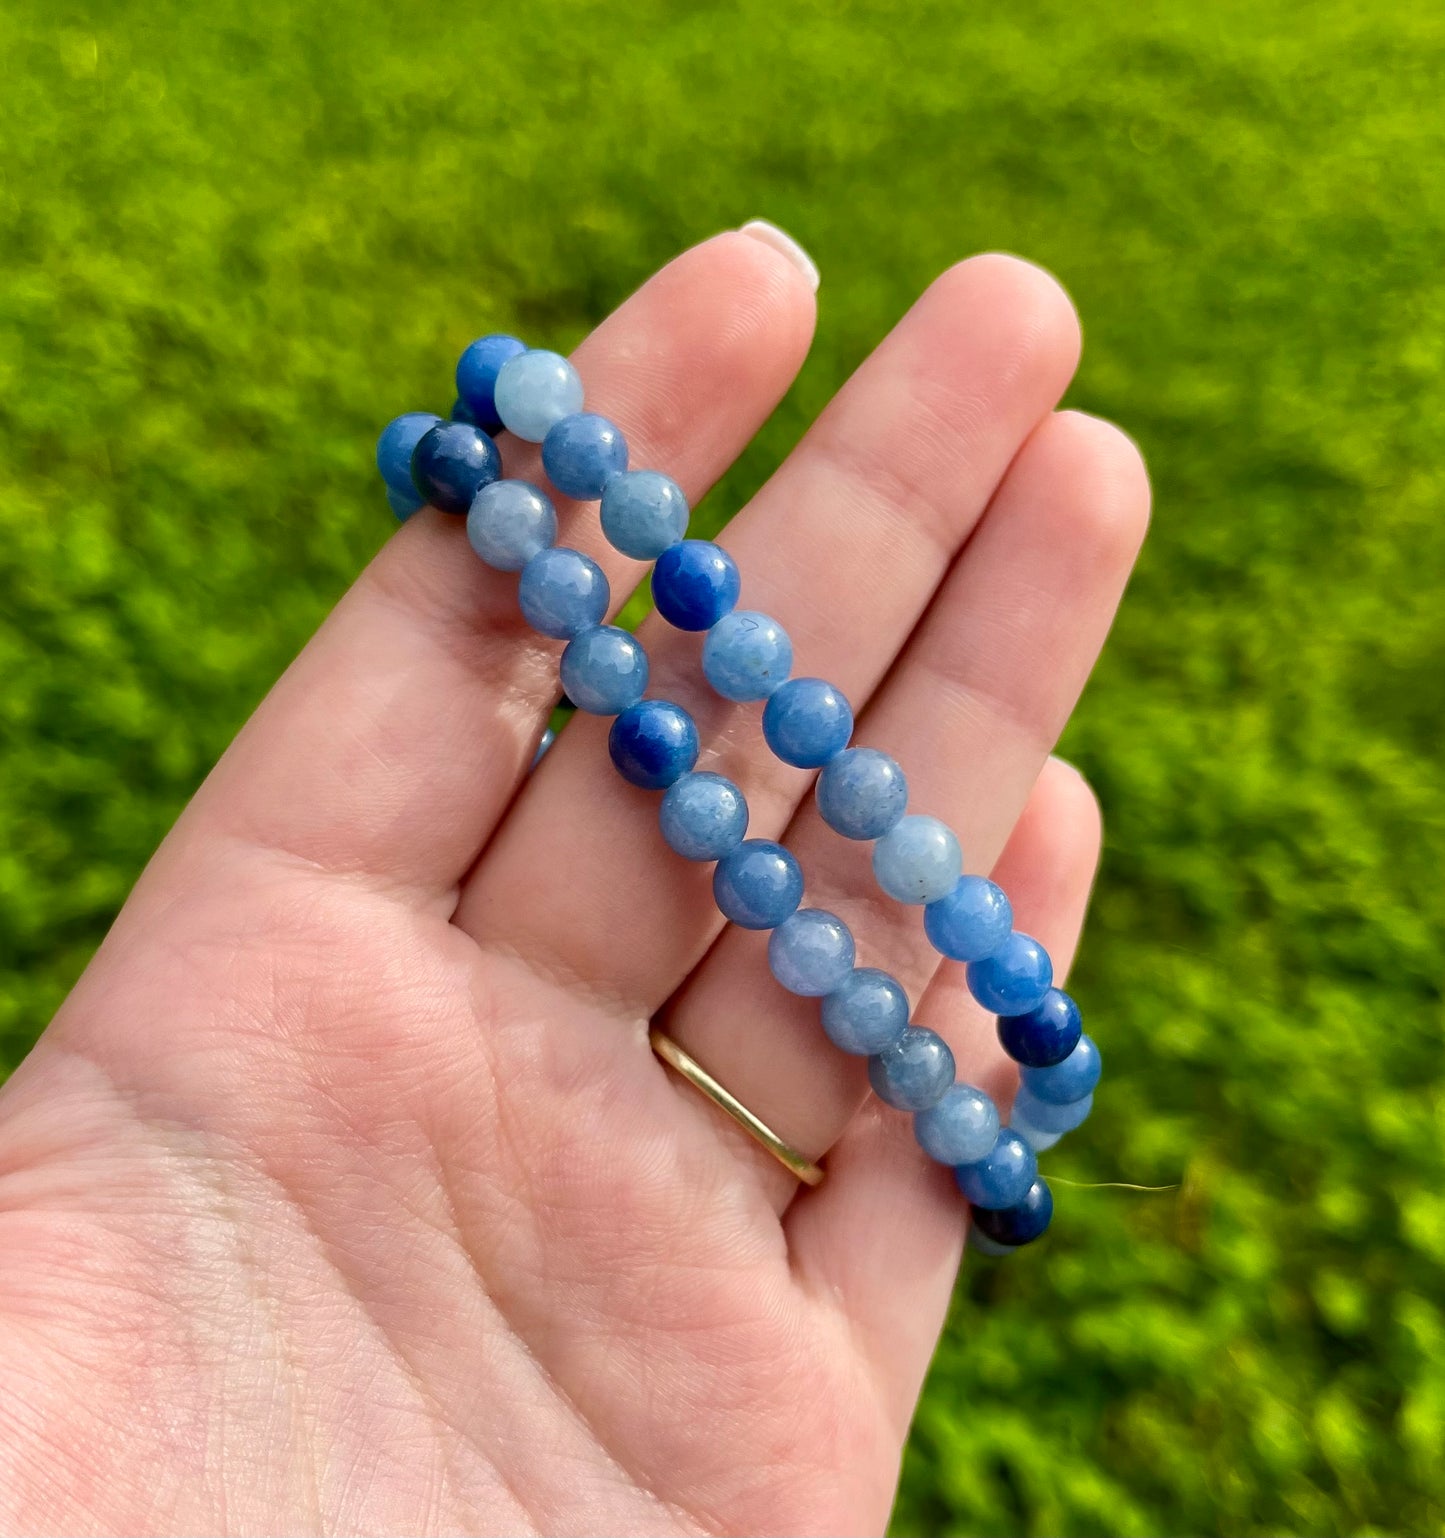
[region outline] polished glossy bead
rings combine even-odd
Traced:
[[[967,984],[975,999],[986,1009],[1003,1016],[1025,1015],[1042,1002],[1052,982],[1052,963],[1042,945],[1031,937],[1016,931],[1009,935],[999,949],[986,959],[968,964],[966,974]]]
[[[915,1116],[914,1131],[920,1146],[936,1161],[950,1166],[977,1161],[987,1155],[994,1145],[1000,1130],[1000,1118],[994,1102],[985,1092],[971,1085],[954,1083],[936,1104]]]
[[[971,1254],[978,1254],[998,1258],[1007,1258],[1017,1253],[1018,1247],[998,1244],[976,1227],[970,1229],[968,1237],[968,1249]]]
[[[542,442],[551,428],[563,418],[581,411],[584,403],[584,392],[580,378],[567,360],[554,352],[530,349],[509,359],[498,370],[494,390],[495,406],[498,418],[516,436],[530,442]]]
[[[941,1099],[954,1079],[955,1065],[953,1054],[941,1037],[928,1028],[909,1026],[895,1044],[869,1058],[869,1078],[874,1092],[886,1103],[900,1110],[917,1112],[927,1110]]]
[[[716,692],[726,698],[741,702],[766,699],[790,674],[793,657],[791,641],[781,626],[769,616],[752,611],[735,610],[716,623],[708,633],[703,648],[702,662],[705,675]]]
[[[734,609],[740,590],[740,573],[730,554],[711,541],[684,540],[669,547],[658,558],[651,577],[651,590],[657,610],[670,624],[687,631],[708,630]]]
[[[525,344],[517,338],[506,334],[491,334],[472,342],[461,355],[456,368],[455,381],[460,402],[478,424],[491,430],[500,425],[495,400],[495,390],[498,374],[504,364],[527,350]]]
[[[538,488],[525,481],[507,479],[496,481],[482,488],[474,498],[467,516],[467,533],[470,544],[479,557],[494,569],[505,571],[521,571],[535,555],[555,544],[558,523],[551,502]]]
[[[616,626],[598,625],[578,632],[563,651],[559,672],[564,691],[576,706],[592,714],[615,715],[641,699],[647,684],[649,665],[646,652],[634,636]]]
[[[1001,1131],[992,1149],[981,1160],[956,1166],[955,1173],[957,1184],[967,1199],[976,1206],[991,1209],[999,1209],[1011,1206],[1022,1200],[1037,1176],[1037,1162],[1033,1149],[1016,1133],[1006,1129]]]
[[[1054,1104],[1069,1104],[1091,1095],[1100,1080],[1102,1064],[1098,1047],[1090,1036],[1082,1034],[1074,1048],[1065,1058],[1050,1066],[1023,1068],[1020,1081],[1036,1099]]]
[[[639,560],[654,560],[684,537],[690,510],[683,492],[671,478],[655,470],[629,470],[610,479],[602,491],[599,513],[602,529],[609,542],[622,553]]]
[[[925,931],[934,948],[946,957],[965,962],[980,960],[994,953],[1005,941],[1012,928],[1013,916],[1010,901],[1000,887],[980,875],[963,875],[945,896],[927,905],[924,916]]]
[[[482,427],[486,430],[490,430],[489,424],[476,416],[462,399],[458,398],[454,401],[449,414],[449,420]],[[491,428],[500,424],[490,424]]]
[[[426,505],[423,499],[416,495],[415,491],[401,492],[388,485],[385,489],[388,504],[399,522],[403,522]]]
[[[1025,1140],[1037,1154],[1045,1152],[1058,1142],[1063,1134],[1043,1131],[1022,1119],[1016,1106],[1010,1113],[1008,1120],[1009,1127]]]
[[[589,500],[600,498],[609,480],[627,469],[628,446],[620,429],[608,419],[595,413],[579,412],[561,419],[548,430],[542,446],[542,461],[548,476],[559,491],[571,498]]]
[[[556,741],[556,732],[550,725],[544,732],[539,742],[529,769],[535,770],[542,759]]]
[[[1059,1063],[1072,1053],[1081,1036],[1081,1017],[1077,1006],[1071,998],[1060,990],[1049,988],[1039,1003],[1031,1011],[1014,1015],[1000,1015],[997,1028],[999,1039],[1007,1053],[1017,1061],[1028,1066],[1040,1068]]]
[[[878,839],[891,830],[903,816],[907,805],[907,782],[901,767],[888,755],[872,748],[851,748],[838,754],[824,767],[817,781],[816,798],[820,813],[829,826],[847,838],[861,840]]]
[[[854,938],[845,922],[825,910],[800,908],[774,930],[769,941],[769,965],[777,981],[792,993],[808,997],[822,997],[833,992],[852,972],[855,955]]]
[[[522,572],[518,588],[518,599],[524,618],[541,634],[560,639],[568,639],[587,627],[599,624],[606,613],[610,597],[607,579],[596,563],[571,547],[553,547],[541,551],[530,559]]]
[[[944,823],[930,816],[910,815],[903,818],[874,845],[872,861],[875,877],[883,890],[898,901],[911,904],[927,904],[945,896],[957,882],[961,871],[962,857],[957,838]]]
[[[824,1031],[835,1046],[849,1053],[870,1056],[881,1053],[899,1041],[907,1027],[909,1008],[906,993],[896,979],[881,969],[856,967],[821,1003],[821,1018]]]
[[[417,495],[411,472],[412,456],[420,439],[443,419],[430,412],[408,412],[397,417],[387,424],[378,438],[376,449],[377,467],[386,485],[403,496]]]
[[[696,761],[699,745],[696,727],[689,713],[680,706],[664,700],[642,700],[622,712],[614,722],[609,735],[609,751],[614,764],[626,780],[645,789],[665,789],[691,770]]]
[[[489,435],[473,425],[457,422],[440,422],[428,430],[418,441],[411,460],[412,481],[415,491],[443,513],[466,515],[478,490],[501,477],[501,457]]]
[[[723,776],[707,772],[692,772],[682,776],[669,788],[660,805],[659,824],[664,839],[674,851],[685,858],[696,861],[716,861],[742,842],[748,821],[748,807],[743,794],[735,784]]]
[[[1036,1177],[1020,1201],[1008,1207],[995,1209],[974,1204],[971,1217],[976,1233],[984,1235],[995,1244],[1013,1249],[1031,1242],[1041,1236],[1049,1226],[1053,1212],[1053,1201],[1050,1189],[1042,1177]]]
[[[849,702],[841,692],[824,679],[802,678],[785,681],[769,696],[763,715],[764,735],[774,754],[784,762],[801,768],[814,768],[828,763],[845,748],[853,727],[853,716]]]
[[[803,877],[797,862],[785,848],[770,840],[750,839],[744,841],[720,860],[714,872],[713,889],[717,905],[726,918],[745,929],[771,929],[781,923],[797,909],[803,893]]]
[[[1093,1098],[1092,1093],[1077,1101],[1061,1105],[1039,1100],[1025,1087],[1021,1086],[1016,1095],[1011,1120],[1016,1119],[1044,1133],[1061,1135],[1074,1130],[1088,1118],[1092,1110]]]

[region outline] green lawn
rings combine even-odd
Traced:
[[[1155,531],[1107,656],[1064,746],[1098,786],[1108,817],[1108,855],[1076,988],[1109,1062],[1097,1114],[1049,1163],[1070,1180],[1179,1184],[1171,1194],[1067,1190],[1049,1243],[1008,1266],[971,1265],[908,1450],[898,1533],[1307,1534],[1445,1531],[1445,1098],[1441,1074],[1445,696],[1445,10],[1272,0],[1111,4],[594,3],[436,8],[368,0],[12,4],[0,11],[0,262],[0,743],[0,1055],[17,1061],[85,961],[147,855],[229,736],[389,528],[369,460],[376,427],[403,407],[448,404],[451,362],[472,334],[502,328],[567,346],[681,244],[761,214],[797,233],[824,271],[819,339],[798,387],[703,513],[718,521],[762,476],[920,287],[957,256],[990,246],[1022,252],[1056,270],[1078,299],[1088,338],[1074,403],[1116,418],[1142,441],[1156,477]]]

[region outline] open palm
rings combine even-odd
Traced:
[[[577,717],[532,777],[526,772],[556,693],[556,654],[517,615],[513,581],[474,560],[458,522],[428,510],[399,530],[246,727],[152,862],[83,979],[0,1100],[0,1525],[25,1532],[880,1532],[893,1496],[899,1453],[964,1244],[965,1203],[912,1142],[908,1119],[867,1102],[863,1064],[829,1047],[811,1006],[772,983],[760,935],[721,927],[705,868],[676,859],[656,832],[656,800],[612,774],[602,720]],[[744,604],[776,614],[793,637],[800,672],[832,678],[859,710],[858,741],[890,750],[908,770],[912,804],[959,829],[969,870],[996,869],[1025,927],[1066,960],[1078,936],[1098,846],[1098,817],[1084,782],[1048,754],[1096,656],[1143,531],[1148,493],[1135,449],[1111,426],[1056,408],[1078,355],[1077,322],[1058,286],[1026,263],[984,256],[935,282],[723,536],[744,571]],[[650,281],[578,350],[589,399],[628,433],[635,465],[667,469],[695,500],[726,468],[790,383],[812,335],[813,292],[784,254],[736,232],[697,246]],[[785,837],[806,871],[809,903],[836,910],[957,1051],[961,1074],[1007,1098],[1009,1068],[960,979],[924,942],[917,914],[875,897],[864,847],[832,836],[812,808],[808,778],[763,750],[756,709],[713,698],[699,676],[698,638],[647,623],[654,693],[686,703],[700,724],[702,760],[743,785],[755,835]],[[807,1191],[649,1052],[646,1029],[661,1014],[670,1033],[783,1136],[828,1166],[824,1185]],[[562,508],[564,539],[594,555],[624,594],[641,570],[605,548],[591,508]],[[538,477],[533,449],[502,440],[509,474]]]

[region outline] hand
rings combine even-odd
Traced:
[[[511,579],[472,558],[459,522],[428,510],[401,527],[243,730],[158,852],[73,995],[0,1097],[0,1524],[36,1532],[881,1532],[914,1402],[944,1315],[965,1236],[966,1204],[912,1142],[909,1118],[867,1102],[863,1063],[828,1046],[812,1003],[786,995],[766,972],[763,935],[721,928],[705,868],[672,856],[656,831],[656,798],[622,783],[607,761],[606,721],[578,716],[530,779],[527,770],[555,695],[557,650],[520,623]],[[1100,838],[1096,807],[1080,776],[1048,756],[1102,642],[1146,523],[1147,485],[1134,447],[1110,425],[1054,409],[1075,365],[1079,334],[1066,296],[1032,266],[983,256],[942,275],[852,379],[724,538],[743,567],[746,605],[776,614],[794,638],[799,671],[833,679],[859,710],[859,739],[895,753],[910,775],[911,805],[953,824],[972,870],[995,868],[1024,927],[1067,963],[1081,925]],[[667,469],[694,500],[722,473],[792,381],[814,326],[812,288],[783,254],[737,232],[688,251],[627,302],[577,352],[590,401],[626,430],[636,465]],[[704,757],[747,791],[754,835],[785,835],[804,865],[810,903],[836,910],[957,1051],[961,1074],[1007,1098],[1013,1081],[989,1025],[923,940],[917,914],[874,895],[865,851],[820,824],[805,776],[766,755],[754,706],[728,706],[702,684],[696,640],[648,620],[654,692],[697,712]],[[807,1191],[648,1050],[647,1022],[662,1011],[671,1034],[785,1138],[828,1163],[824,1185]],[[600,560],[624,595],[640,569],[604,548],[593,508],[565,509],[562,535]],[[534,450],[504,441],[508,473],[538,476]]]

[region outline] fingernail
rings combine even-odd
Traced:
[[[820,283],[819,269],[807,252],[796,240],[775,224],[761,219],[754,219],[741,226],[740,232],[755,239],[779,252],[790,260],[802,273],[815,293]]]
[[[1053,761],[1079,778],[1083,778],[1082,771],[1078,767],[1068,760],[1056,753],[1048,755]]]

